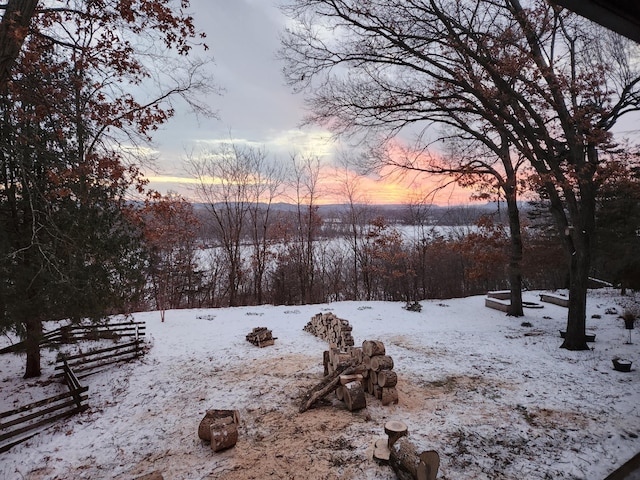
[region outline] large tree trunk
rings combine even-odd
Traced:
[[[11,70],[19,53],[28,32],[28,27],[37,6],[39,0],[9,0],[6,4],[0,27],[0,91],[3,91],[6,84],[11,77]]]
[[[23,378],[31,378],[41,376],[40,351],[40,342],[42,335],[42,321],[30,318],[25,321],[26,333],[25,343],[26,355],[26,370]]]
[[[570,262],[569,309],[565,339],[561,347],[570,350],[588,350],[589,348],[586,342],[586,309],[588,282],[591,263],[591,246],[595,231],[595,219],[597,187],[593,180],[598,162],[598,152],[594,145],[589,144],[587,148],[587,164],[577,164],[583,171],[583,177],[579,183],[580,205],[578,209],[576,201],[569,203],[569,211],[575,228],[567,228],[565,239],[569,246]]]
[[[516,191],[515,186],[507,189],[506,195],[510,233],[510,258],[508,270],[509,283],[510,287],[510,305],[507,311],[507,315],[512,316],[519,317],[524,315],[522,300],[522,269],[523,247],[519,212],[517,204]]]
[[[571,350],[588,350],[589,348],[586,342],[586,307],[588,275],[590,264],[590,256],[588,251],[578,251],[583,249],[579,248],[571,257],[570,270],[569,303],[569,307],[565,339],[560,348]]]

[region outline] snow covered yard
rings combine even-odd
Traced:
[[[349,302],[304,306],[269,306],[222,309],[168,311],[163,324],[158,312],[134,314],[134,319],[147,321],[148,354],[140,361],[114,366],[81,381],[89,387],[89,410],[51,426],[38,436],[0,455],[0,479],[131,479],[156,470],[168,479],[394,479],[394,471],[371,460],[373,440],[384,435],[383,424],[393,418],[408,424],[410,438],[424,449],[437,449],[442,460],[438,479],[602,479],[640,450],[639,330],[632,331],[633,344],[626,344],[629,335],[618,315],[604,313],[612,307],[621,313],[620,298],[610,291],[591,291],[587,327],[597,335],[591,351],[571,352],[559,348],[566,323],[566,308],[546,303],[543,309],[527,309],[525,318],[512,318],[484,306],[484,297],[422,301],[422,313],[405,311],[398,302]],[[328,345],[302,330],[313,314],[329,311],[351,322],[356,345],[365,340],[382,340],[398,374],[399,405],[383,406],[369,395],[366,409],[351,413],[335,397],[302,414],[297,413],[301,395],[323,377],[322,354]],[[24,358],[11,354],[1,355],[1,411],[55,394],[65,386],[51,380],[55,352],[45,352],[43,378],[25,383],[21,378]],[[235,447],[216,454],[197,437],[197,427],[207,408],[238,409],[240,413],[239,440]],[[256,325],[270,328],[277,339],[273,347],[258,348],[245,341],[245,336]],[[614,355],[635,361],[631,373],[614,372],[612,365]],[[536,292],[529,292],[524,300],[539,301]]]

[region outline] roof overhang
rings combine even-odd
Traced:
[[[640,3],[636,0],[550,0],[554,3],[570,10],[593,21],[635,41],[640,43]]]

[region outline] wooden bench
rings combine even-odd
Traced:
[[[539,295],[542,302],[549,303],[557,305],[564,307],[569,307],[569,300],[567,297],[548,293],[544,293]]]
[[[510,306],[510,300],[503,300],[495,298],[485,297],[485,306],[491,308],[507,313]]]

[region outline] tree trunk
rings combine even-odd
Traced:
[[[590,254],[582,242],[578,241],[573,244],[578,246],[571,257],[570,266],[569,306],[565,339],[560,348],[571,350],[589,350],[586,340],[586,304],[587,296],[588,276],[590,265]]]
[[[37,6],[39,0],[9,0],[6,4],[5,11],[0,24],[0,91],[4,91],[5,86],[11,77],[11,70],[23,44],[27,34],[29,24]]]
[[[591,263],[591,241],[595,233],[595,219],[597,187],[593,179],[598,161],[598,153],[596,147],[590,144],[587,148],[587,160],[586,165],[577,164],[585,172],[579,184],[580,201],[579,208],[574,207],[569,209],[575,227],[567,229],[565,239],[570,247],[570,270],[569,307],[565,339],[560,348],[571,350],[589,350],[586,340],[586,309],[588,282]]]
[[[42,335],[42,321],[30,318],[25,321],[26,333],[25,343],[26,355],[26,370],[23,378],[31,378],[41,376],[41,369],[40,342]]]
[[[522,269],[523,247],[519,211],[518,209],[515,188],[512,188],[513,192],[506,194],[510,234],[510,258],[508,270],[509,283],[510,287],[510,305],[507,311],[507,315],[512,316],[519,317],[524,315],[522,300]]]

